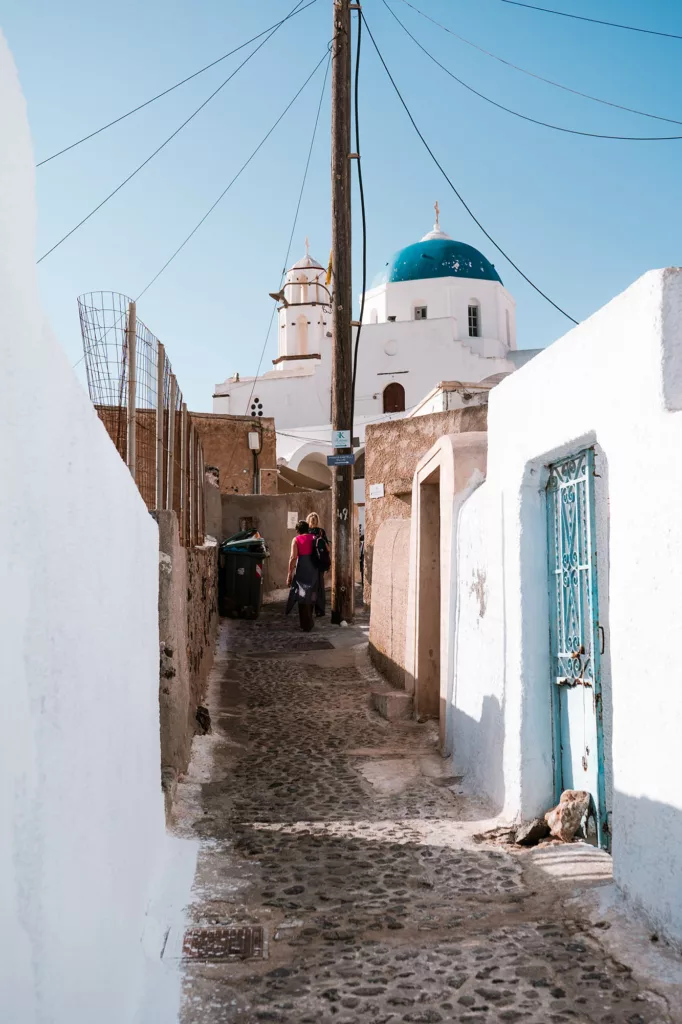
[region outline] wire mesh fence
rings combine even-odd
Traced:
[[[135,302],[118,293],[100,291],[86,294],[78,298],[79,312],[89,394],[97,412],[119,453],[128,467],[149,510],[172,509],[178,514],[181,541],[186,546],[203,542],[205,517],[204,502],[204,458],[200,438],[188,412],[163,345],[138,318]]]

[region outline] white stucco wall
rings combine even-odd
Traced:
[[[0,748],[0,1002],[2,1019],[13,1024],[130,1024],[143,985],[145,914],[165,839],[160,771],[158,688],[158,530],[61,350],[44,322],[36,283],[33,161],[24,106],[11,57],[0,35],[0,310],[0,580],[0,686],[3,732]]]
[[[363,325],[359,349],[356,392],[356,417],[375,420],[383,414],[383,390],[395,380],[405,388],[406,411],[415,406],[440,382],[454,380],[475,383],[495,374],[514,372],[515,366],[509,352],[498,343],[479,338],[456,339],[456,321],[449,317]],[[263,416],[273,416],[279,430],[301,429],[331,422],[331,339],[324,338],[320,360],[283,363],[254,382],[254,378],[226,381],[216,386],[212,410],[217,413],[243,415],[249,413],[252,396],[263,404]]]
[[[393,283],[379,285],[367,292],[363,322],[367,324],[385,322],[390,315],[396,317],[397,322],[415,320],[415,307],[426,306],[428,319],[453,318],[455,337],[465,342],[468,337],[468,306],[476,304],[479,308],[479,339],[473,339],[484,343],[495,343],[494,349],[484,354],[497,354],[507,348],[516,349],[515,300],[500,282],[467,278],[445,277]],[[507,313],[509,322],[509,331],[507,334]]]
[[[481,709],[487,696],[498,699],[502,679],[504,722],[504,809],[509,816],[531,817],[547,809],[552,799],[552,756],[549,687],[548,599],[545,489],[548,463],[590,445],[597,446],[597,540],[599,548],[600,620],[605,629],[603,672],[607,799],[610,805],[615,878],[664,933],[682,942],[682,798],[679,783],[679,749],[682,732],[682,692],[680,688],[679,625],[682,614],[682,463],[682,269],[668,269],[649,273],[494,389],[489,398],[488,479],[462,513],[460,541],[468,553],[460,590],[456,692]],[[488,608],[501,609],[502,644],[473,622],[475,596],[467,597],[467,573],[487,563]]]
[[[464,502],[459,518],[457,533],[457,581],[454,670],[449,699],[450,728],[452,737],[453,766],[457,774],[461,774],[468,790],[491,801],[494,810],[499,812],[505,805],[505,780],[503,768],[505,696],[505,673],[499,669],[504,662],[504,643],[505,629],[501,579],[502,553],[499,530],[495,530],[496,510],[488,501],[485,486],[481,486]]]

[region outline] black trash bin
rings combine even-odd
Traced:
[[[246,534],[238,534],[221,545],[219,560],[219,615],[254,619],[259,616],[262,604],[263,584],[263,563],[268,554],[266,544],[259,535],[250,532]]]

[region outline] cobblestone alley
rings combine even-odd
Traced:
[[[326,623],[305,635],[271,603],[257,622],[223,622],[209,696],[213,732],[195,741],[193,763],[178,795],[178,829],[202,841],[190,927],[262,925],[265,957],[222,960],[201,959],[202,937],[196,932],[196,959],[183,959],[183,1024],[275,1021],[308,1024],[435,1024],[439,1022],[557,1024],[668,1024],[679,1019],[669,991],[665,998],[608,945],[609,922],[591,923],[570,899],[579,883],[547,875],[538,862],[558,848],[519,854],[472,840],[472,834],[488,826],[486,811],[457,793],[458,782],[435,752],[435,730],[431,724],[387,723],[369,709],[368,691],[378,680],[367,658],[363,626],[340,630]],[[587,851],[597,868],[591,884],[603,884],[609,867],[606,856]],[[579,846],[561,847],[574,861],[580,863]]]

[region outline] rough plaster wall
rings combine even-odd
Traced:
[[[375,570],[373,580],[373,599],[370,619],[369,652],[376,666],[397,686],[402,687],[405,681],[405,642],[407,622],[407,601],[409,577],[410,531],[409,519],[386,520],[381,524],[375,542]]]
[[[17,1024],[130,1024],[144,968],[142,935],[149,895],[165,841],[159,770],[158,649],[158,533],[124,465],[43,318],[35,274],[35,220],[33,160],[24,107],[11,58],[0,35],[0,304],[3,326],[0,335],[0,579],[0,679],[4,727],[0,750],[0,895],[3,940],[0,946],[0,1002],[3,1020]],[[40,451],[40,472],[31,470]]]
[[[177,515],[173,511],[154,513],[159,525],[159,607],[161,763],[167,813],[170,809],[178,775],[187,769],[192,740],[196,730],[196,710],[203,700],[208,673],[213,661],[213,652],[218,620],[217,605],[217,544],[210,541],[199,547],[186,549],[180,545]]]
[[[682,471],[678,454],[682,447],[682,419],[675,409],[682,328],[682,269],[648,272],[620,296],[499,385],[490,396],[488,477],[485,489],[493,517],[490,536],[500,535],[503,549],[498,587],[505,610],[505,654],[496,667],[505,680],[505,805],[508,813],[529,817],[545,809],[551,792],[552,772],[549,683],[545,481],[547,464],[595,442],[608,469],[608,520],[598,530],[599,544],[608,535],[608,576],[600,559],[600,590],[609,596],[602,606],[606,636],[605,656],[612,697],[612,724],[605,720],[605,732],[612,731],[613,851],[616,880],[662,932],[682,942],[682,802],[679,785],[679,738],[682,733],[682,699],[679,682],[680,567],[682,563]],[[556,382],[574,378],[578,367],[590,367],[568,401],[556,402]]]
[[[372,596],[373,548],[380,525],[388,519],[410,519],[412,480],[418,463],[439,438],[447,434],[469,431],[486,431],[487,411],[483,406],[470,409],[453,410],[367,426],[365,444],[365,565],[364,600],[370,604]],[[370,485],[383,482],[385,497],[370,499]]]
[[[214,475],[207,472],[205,479],[204,493],[205,509],[205,533],[207,537],[212,537],[219,542],[223,539],[222,534],[222,508],[221,495],[218,484],[214,479]]]
[[[191,416],[202,442],[205,466],[217,466],[220,476],[220,489],[222,494],[233,493],[253,493],[253,454],[248,445],[248,432],[258,428],[262,428],[262,450],[258,458],[259,469],[271,469],[277,466],[275,422],[271,417],[263,417],[257,420],[250,416],[235,416],[223,414],[192,412]],[[276,480],[265,472],[262,477],[262,493],[268,493],[268,488],[276,489]]]
[[[166,797],[166,811],[170,810],[177,775],[187,765],[193,731],[189,727],[189,675],[187,641],[187,558],[185,550],[180,544],[176,514],[169,511],[154,514],[159,526],[159,618],[160,674],[159,702],[160,706],[161,762],[163,786]]]
[[[305,492],[277,495],[222,495],[223,519],[223,536],[228,537],[240,530],[240,519],[249,517],[266,540],[271,554],[264,564],[264,587],[269,590],[285,587],[292,540],[296,531],[288,526],[288,512],[296,512],[296,519],[305,519],[310,512],[317,512],[322,525],[331,539],[331,491],[303,491]]]
[[[495,518],[484,483],[466,501],[460,513],[457,534],[457,564],[458,568],[454,682],[451,701],[453,765],[456,773],[464,775],[465,783],[470,790],[489,799],[497,812],[505,805],[505,795],[503,765],[504,729],[504,673],[498,670],[504,659],[504,610],[501,602],[502,592],[500,576],[502,555],[499,533],[494,530]]]
[[[213,663],[214,647],[218,622],[217,595],[218,563],[218,545],[207,541],[203,546],[187,549],[187,648],[190,677],[190,716],[192,723],[197,706],[203,702],[208,676]]]

